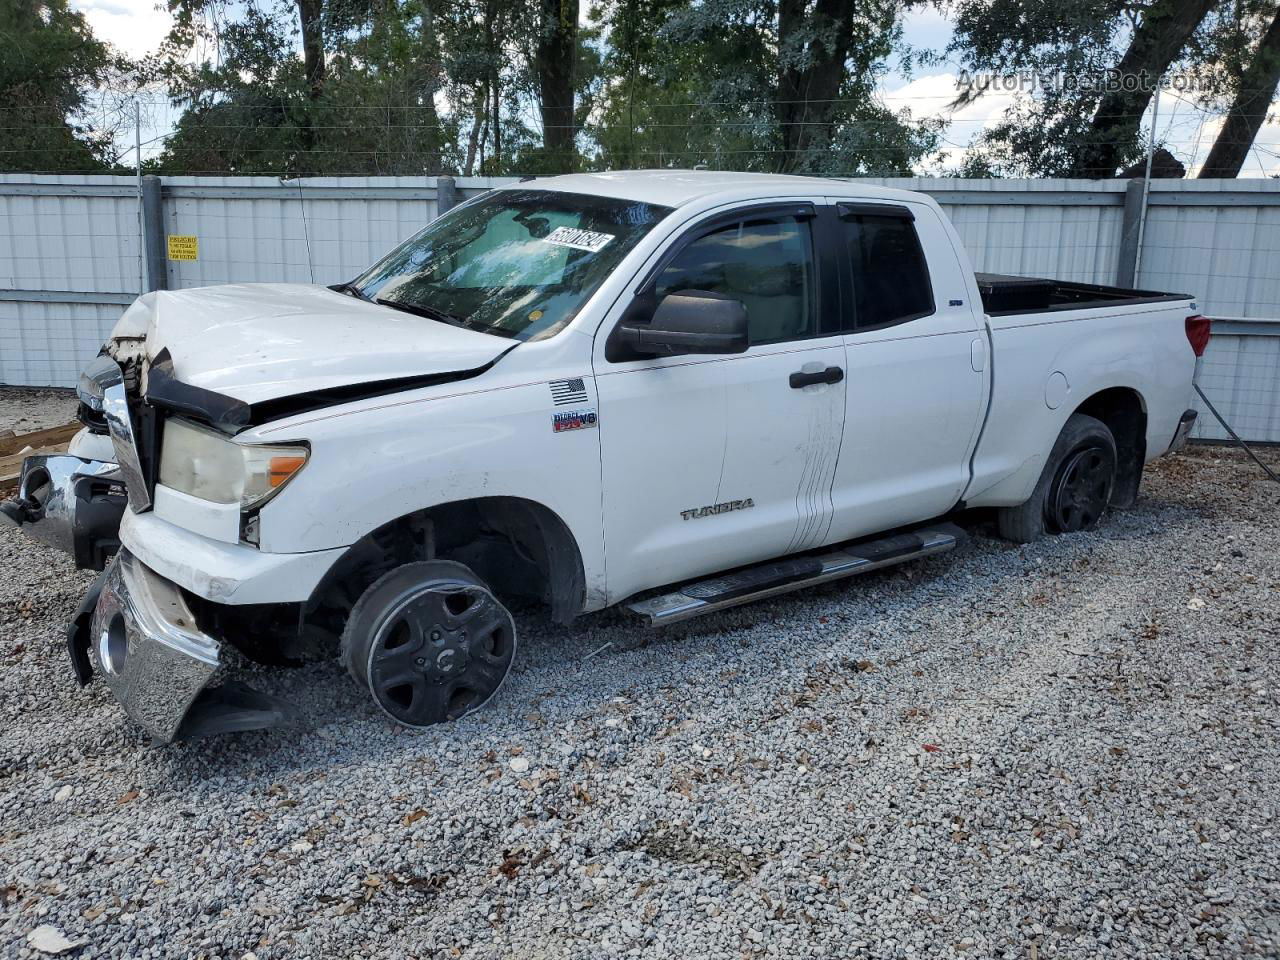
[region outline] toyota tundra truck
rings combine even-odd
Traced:
[[[288,714],[285,704],[236,682],[213,683],[228,646],[257,661],[284,664],[330,652],[395,722],[416,728],[463,716],[493,697],[514,662],[518,632],[510,608],[542,602],[558,622],[620,603],[655,626],[951,549],[964,534],[949,518],[964,508],[994,508],[998,533],[1017,542],[1093,528],[1107,509],[1134,503],[1145,463],[1180,446],[1192,425],[1192,372],[1209,330],[1191,297],[1033,278],[975,274],[953,226],[930,197],[830,178],[651,170],[534,179],[484,193],[442,215],[360,275],[338,285],[246,284],[146,293],[127,309],[79,385],[82,430],[65,456],[30,457],[5,518],[102,572],[67,629],[71,667],[82,684],[97,674],[154,741],[270,726]]]

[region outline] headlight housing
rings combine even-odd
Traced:
[[[276,494],[307,463],[309,448],[302,444],[270,445],[238,443],[217,432],[184,419],[171,417],[165,421],[161,447],[159,482],[165,486],[200,499],[223,504],[239,504],[242,509],[259,506]]]
[[[120,377],[119,367],[111,357],[102,354],[88,364],[81,373],[77,387],[78,400],[92,411],[99,413],[103,411],[104,382],[118,381]]]

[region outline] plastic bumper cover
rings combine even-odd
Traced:
[[[69,455],[29,456],[23,463],[17,497],[0,505],[0,517],[19,527],[35,539],[71,554],[78,567],[102,570],[110,556],[119,548],[119,526],[126,502],[126,494],[121,475],[115,463],[91,460]]]
[[[202,536],[159,517],[152,511],[140,514],[128,509],[122,519],[120,535],[122,545],[154,571],[193,593],[210,601],[234,605],[306,601],[331,567],[345,552],[345,548],[303,553],[270,553],[242,543],[232,544]]]

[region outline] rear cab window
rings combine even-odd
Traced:
[[[840,254],[847,266],[852,290],[846,300],[844,329],[856,331],[879,329],[905,323],[931,315],[936,311],[928,265],[911,210],[903,204],[842,202],[837,205]]]

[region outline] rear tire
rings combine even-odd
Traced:
[[[1109,503],[1114,488],[1118,457],[1114,438],[1108,427],[1096,418],[1077,413],[1070,417],[1058,438],[1032,495],[1025,503],[1015,507],[1000,508],[997,512],[998,533],[1002,538],[1018,543],[1030,543],[1045,533],[1068,533],[1091,529],[1096,526]]]
[[[341,639],[341,658],[354,679],[369,691],[378,707],[395,721],[409,727],[422,728],[461,717],[485,704],[501,685],[512,665],[516,647],[516,630],[511,615],[479,577],[465,565],[451,561],[437,560],[404,564],[383,575],[363,593],[352,609]]]

